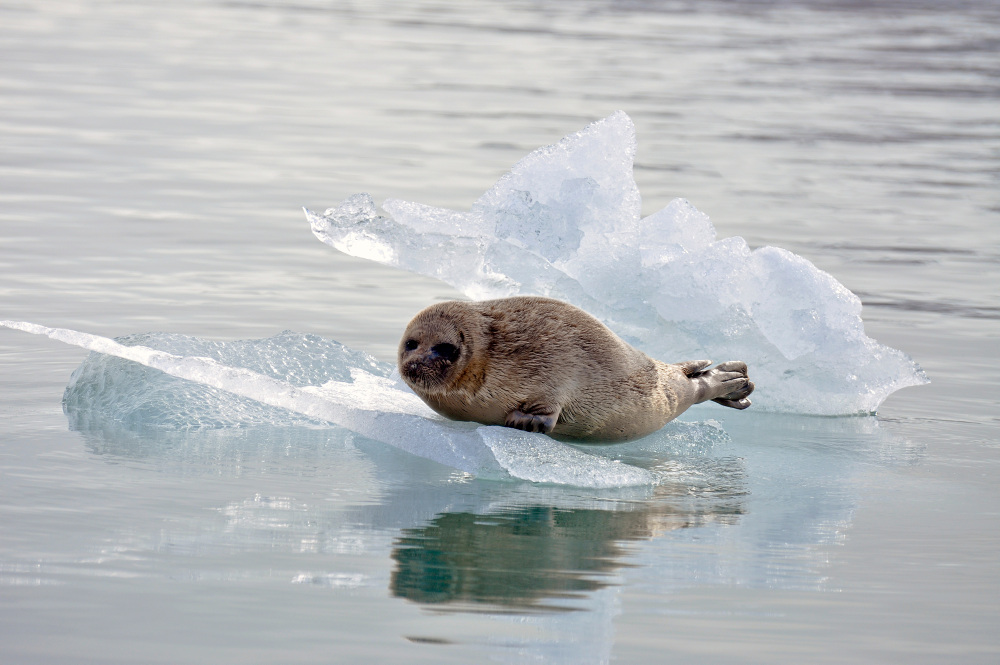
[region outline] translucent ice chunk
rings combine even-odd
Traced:
[[[170,430],[201,428],[242,428],[263,425],[292,426],[316,426],[317,420],[201,383],[179,379],[147,366],[117,357],[94,353],[73,372],[64,394],[64,407],[74,429],[85,429],[102,422],[114,422],[135,430],[155,429]],[[176,355],[206,357],[231,367],[244,368],[299,387],[335,382],[353,382],[352,372],[387,377],[392,368],[363,353],[313,335],[285,332],[267,340],[214,341],[179,334],[149,333],[128,335],[115,340],[126,347],[143,346]]]
[[[333,423],[405,451],[482,477],[507,478],[599,488],[652,485],[660,480],[654,472],[584,452],[543,435],[447,420],[436,414],[392,374],[392,366],[318,337],[286,333],[272,339],[217,343],[178,335],[148,334],[115,340],[66,329],[49,328],[26,322],[0,321],[2,326],[36,334],[95,351],[74,374],[63,398],[68,414],[79,424],[107,419],[138,427],[171,429]],[[152,346],[172,348],[177,354]]]
[[[753,400],[757,409],[827,415],[871,413],[896,389],[927,382],[923,371],[904,353],[875,342],[864,333],[860,300],[834,278],[793,253],[772,246],[752,250],[741,237],[718,240],[708,217],[680,198],[647,218],[640,218],[641,200],[631,171],[635,147],[635,128],[626,113],[618,112],[524,158],[465,213],[394,200],[385,201],[381,216],[368,194],[359,194],[321,215],[305,211],[317,238],[344,252],[438,278],[475,299],[525,294],[558,297],[583,307],[648,354],[668,362],[701,357],[746,360],[757,387]]]
[[[503,427],[492,426],[478,428],[479,434],[500,465],[515,477],[538,482],[565,484],[588,487],[619,487],[656,483],[657,479],[654,473],[615,460],[588,454],[569,446],[550,446],[548,437],[540,436]]]

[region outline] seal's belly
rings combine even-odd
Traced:
[[[451,403],[434,403],[428,400],[428,405],[443,416],[453,420],[478,422],[485,425],[505,425],[506,414],[510,411],[498,404],[478,404],[467,406],[458,405]]]
[[[655,398],[647,393],[634,392],[630,394],[624,394],[612,403],[582,404],[570,404],[563,412],[558,423],[551,433],[554,437],[587,442],[620,442],[640,438],[656,431],[674,417],[673,410],[665,400]]]
[[[615,417],[599,422],[558,423],[551,434],[556,438],[592,443],[629,441],[643,437],[656,431],[672,419],[671,415],[653,409]]]

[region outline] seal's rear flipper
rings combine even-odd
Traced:
[[[751,401],[747,398],[753,391],[755,387],[753,382],[747,381],[746,386],[721,397],[711,400],[724,406],[741,410],[747,408],[751,405]]]
[[[692,361],[686,361],[676,364],[682,370],[685,375],[690,377],[699,373],[711,365],[712,360],[696,360]]]
[[[754,384],[749,380],[747,366],[743,361],[727,361],[709,369],[710,361],[687,361],[677,364],[697,387],[697,396],[694,403],[699,403],[710,400],[728,407],[743,410],[752,404],[747,397],[754,391]]]

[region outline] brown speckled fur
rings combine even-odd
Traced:
[[[625,441],[654,432],[696,402],[725,397],[744,400],[751,390],[743,363],[730,363],[724,376],[715,370],[703,372],[708,360],[677,365],[658,362],[624,342],[594,317],[568,303],[540,297],[518,297],[478,302],[451,301],[433,305],[418,313],[408,326],[399,345],[399,369],[404,379],[431,408],[450,418],[552,433],[554,437],[588,441]]]

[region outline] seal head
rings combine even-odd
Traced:
[[[421,395],[445,394],[460,388],[470,380],[465,376],[474,358],[475,342],[483,337],[483,323],[475,313],[463,307],[448,307],[449,302],[442,305],[424,310],[411,321],[400,343],[398,350],[398,366],[403,379]]]

